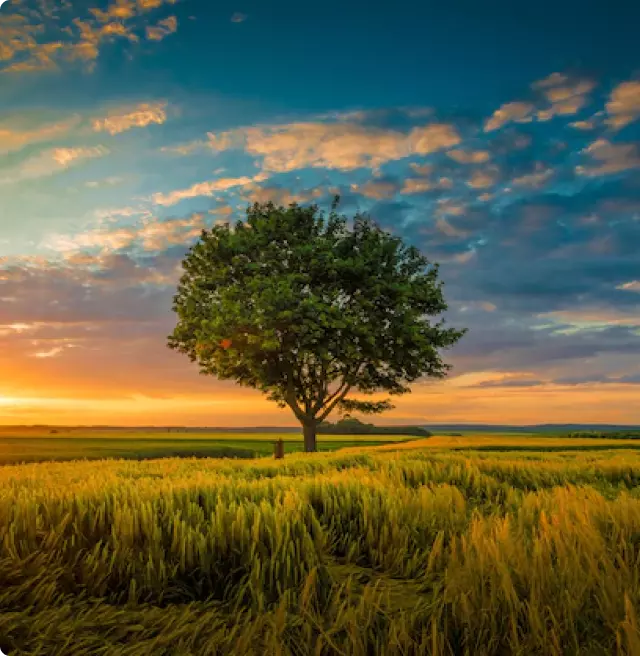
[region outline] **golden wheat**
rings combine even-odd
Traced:
[[[640,456],[631,450],[572,453],[461,453],[402,448],[288,457],[283,462],[180,459],[139,462],[120,460],[8,466],[0,469],[0,647],[10,654],[53,654],[142,656],[148,654],[327,654],[364,655],[640,654],[637,611],[640,600]]]

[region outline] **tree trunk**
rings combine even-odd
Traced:
[[[304,444],[304,452],[317,452],[316,431],[317,426],[315,422],[307,422],[302,424],[303,428]]]

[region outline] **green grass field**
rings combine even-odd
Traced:
[[[302,436],[292,433],[254,433],[194,432],[180,433],[155,430],[120,429],[114,430],[81,428],[52,430],[44,428],[16,429],[0,427],[0,465],[55,461],[90,460],[116,458],[140,460],[173,457],[226,458],[248,459],[273,456],[275,440],[284,439],[285,455],[303,451]],[[493,451],[503,450],[510,451],[541,449],[548,451],[578,450],[583,451],[619,448],[640,448],[640,440],[588,438],[571,438],[545,434],[489,433],[475,434],[466,431],[461,436],[437,435],[427,438],[419,438],[403,435],[318,435],[318,449],[322,452],[356,448],[384,446],[393,449],[400,445],[456,450]]]
[[[640,453],[626,444],[610,450],[548,452],[536,442],[537,450],[500,452],[530,438],[486,436],[465,438],[454,452],[449,437],[309,455],[291,454],[282,461],[179,458],[48,463],[0,466],[0,647],[9,654],[94,656],[245,655],[462,655],[640,655]],[[566,441],[552,438],[550,448],[567,446]],[[270,444],[273,436],[253,442]]]
[[[89,460],[110,458],[147,459],[170,457],[233,458],[253,458],[274,455],[274,441],[283,438],[286,454],[303,451],[302,436],[294,434],[226,433],[189,433],[183,434],[147,431],[143,432],[80,430],[54,434],[40,430],[18,432],[6,430],[0,433],[0,465],[50,461]],[[362,447],[407,441],[414,438],[403,435],[357,436],[325,435],[319,436],[318,447],[320,451],[331,451],[354,446]]]

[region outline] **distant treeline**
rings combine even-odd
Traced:
[[[363,434],[378,435],[382,434],[405,435],[424,437],[428,437],[433,434],[427,430],[417,426],[377,426],[359,421],[358,419],[347,417],[333,424],[329,422],[323,422],[318,425],[317,434],[338,434],[342,435],[357,434]]]
[[[580,438],[595,438],[618,439],[640,439],[640,430],[630,430],[626,431],[614,431],[610,432],[604,431],[577,431],[569,433],[569,437]]]

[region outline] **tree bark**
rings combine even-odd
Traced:
[[[317,452],[316,429],[317,427],[315,422],[303,422],[304,450],[306,452]]]

